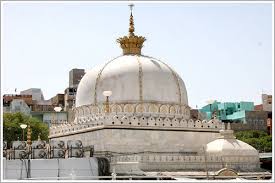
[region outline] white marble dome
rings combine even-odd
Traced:
[[[136,54],[129,54],[120,56],[102,65],[93,68],[84,75],[79,84],[76,96],[76,107],[85,105],[98,104],[105,102],[106,98],[102,93],[107,90],[113,91],[110,97],[110,103],[121,103],[128,102],[126,103],[151,102],[188,105],[187,92],[184,82],[178,74],[166,64],[154,58]]]
[[[257,157],[259,156],[258,152],[255,148],[248,144],[242,141],[236,139],[233,135],[233,131],[231,130],[222,130],[220,131],[221,137],[211,142],[206,145],[206,151],[208,154],[215,155],[219,155],[225,157],[232,157],[230,156],[241,157],[243,156],[248,157]]]

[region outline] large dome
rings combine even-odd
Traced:
[[[110,98],[110,103],[118,103],[131,102],[135,103],[144,102],[153,102],[175,104],[180,104],[188,106],[187,91],[184,83],[177,73],[166,64],[154,58],[136,54],[126,54],[118,57],[102,65],[95,67],[86,73],[80,82],[77,90],[76,101],[76,107],[85,105],[98,104],[105,102],[106,100],[102,93],[107,90],[112,91],[112,95]]]

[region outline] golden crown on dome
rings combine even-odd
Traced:
[[[146,40],[145,37],[141,36],[136,36],[134,33],[135,29],[134,26],[134,22],[132,13],[132,9],[134,5],[132,4],[128,5],[130,6],[131,13],[130,16],[129,31],[129,35],[127,36],[121,37],[117,39],[117,42],[121,44],[120,45],[123,50],[123,55],[132,54],[136,54],[141,55],[141,49],[143,46],[144,41]]]

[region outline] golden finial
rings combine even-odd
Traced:
[[[27,144],[31,145],[32,141],[31,143],[31,130],[30,125],[28,125],[27,134]]]
[[[140,36],[136,36],[134,33],[135,30],[134,25],[133,15],[132,10],[134,5],[132,4],[129,5],[131,13],[130,16],[129,31],[129,35],[127,36],[122,37],[117,39],[117,42],[121,44],[120,45],[123,50],[123,55],[132,54],[141,55],[141,48],[143,47],[143,43],[146,39],[144,37]]]
[[[131,13],[130,16],[129,30],[129,34],[130,36],[134,36],[134,30],[135,32],[134,26],[134,22],[133,18],[132,11],[134,4],[131,4],[129,5]]]

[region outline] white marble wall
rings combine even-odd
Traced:
[[[27,178],[27,170],[29,170],[29,178],[33,178],[41,180],[47,180],[54,179],[52,180],[63,179],[88,179],[86,178],[93,179],[89,176],[98,176],[98,163],[96,158],[71,158],[67,159],[31,159],[29,165],[27,160],[18,160],[20,159],[13,160],[9,160],[3,159],[3,179],[9,179],[18,180]]]
[[[117,155],[111,158],[111,170],[116,169],[117,173],[122,171],[121,167],[122,163],[124,165],[123,170],[127,169],[127,167],[129,171],[133,166],[122,162],[138,162],[138,165],[135,164],[135,170],[137,166],[141,171],[205,171],[206,169],[210,171],[216,171],[221,169],[225,167],[231,168],[238,171],[255,171],[259,170],[259,159],[256,157],[233,157],[235,156],[225,158],[221,156],[215,156],[193,155],[174,154],[156,153],[143,153],[145,154],[129,155]]]
[[[102,151],[123,152],[121,153],[130,152],[142,152],[146,151],[161,152],[170,152],[199,151],[202,146],[214,140],[219,136],[218,132],[189,131],[157,130],[133,129],[109,129],[103,128],[98,130],[66,136],[60,136],[51,139],[56,140],[63,140],[65,141],[74,139],[75,140],[81,140],[84,147],[87,146],[94,145],[96,151]]]

